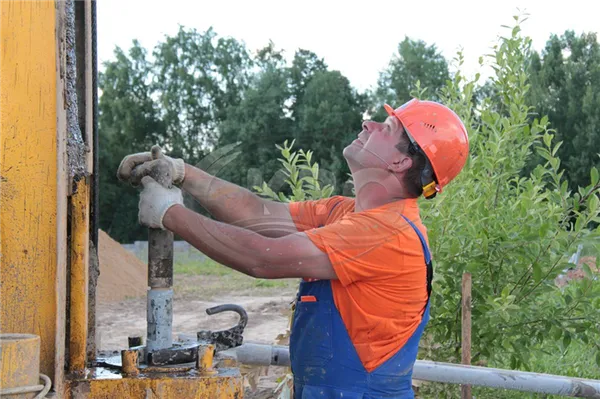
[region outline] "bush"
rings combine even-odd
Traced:
[[[569,266],[569,258],[579,244],[591,245],[597,253],[600,229],[591,227],[600,222],[598,170],[590,170],[591,183],[574,193],[569,190],[556,152],[561,143],[555,143],[545,115],[528,124],[534,110],[524,101],[529,88],[527,69],[531,40],[520,35],[521,18],[515,17],[516,23],[508,36],[500,39],[489,58],[495,73],[490,82],[498,96],[485,98],[476,106],[472,96],[479,76],[467,81],[459,71],[441,92],[442,101],[462,117],[469,131],[471,153],[463,173],[434,200],[421,202],[424,223],[428,226],[434,260],[435,276],[433,285],[432,318],[427,330],[429,344],[420,354],[441,361],[456,361],[460,359],[460,321],[461,277],[464,272],[472,273],[473,362],[503,367],[529,369],[532,351],[566,351],[573,339],[589,345],[589,354],[600,366],[600,285],[590,278],[574,282],[563,293],[554,283],[555,278]],[[546,163],[537,167],[529,176],[521,177],[521,171],[534,151],[545,158]],[[461,66],[464,61],[460,52],[455,61]],[[587,268],[588,278],[593,273]]]

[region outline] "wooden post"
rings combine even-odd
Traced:
[[[461,324],[462,338],[461,340],[462,348],[461,352],[462,356],[462,364],[466,365],[470,365],[471,361],[471,285],[471,273],[464,273],[462,280],[462,326]],[[461,385],[461,399],[472,399],[471,385]]]

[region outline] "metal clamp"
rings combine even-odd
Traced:
[[[236,312],[240,317],[238,324],[231,328],[226,330],[215,331],[207,330],[202,330],[197,333],[197,340],[200,342],[207,342],[215,345],[215,350],[220,351],[236,347],[242,345],[243,341],[243,331],[247,324],[248,320],[248,316],[245,310],[241,306],[232,304],[225,304],[206,309],[206,314],[212,315],[228,311]]]

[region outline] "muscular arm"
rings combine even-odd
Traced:
[[[183,182],[182,189],[191,195],[215,218],[220,221],[247,229],[267,237],[281,237],[298,232],[290,214],[288,204],[267,200],[242,187],[218,178],[196,167],[185,164],[185,178]]]
[[[290,234],[280,238],[272,238],[261,235],[253,231],[232,225],[219,222],[203,216],[180,205],[174,205],[166,212],[163,221],[164,227],[178,235],[191,244],[200,251],[221,264],[253,277],[270,279],[307,277],[321,279],[338,279],[327,255],[314,245],[305,233]]]

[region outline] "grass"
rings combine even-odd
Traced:
[[[298,284],[298,279],[283,279],[273,280],[253,278],[219,264],[211,259],[194,256],[187,256],[179,253],[174,263],[174,288],[177,296],[191,297],[209,299],[215,296],[233,292],[237,295],[249,295],[254,296],[280,294],[282,295],[293,294]]]

